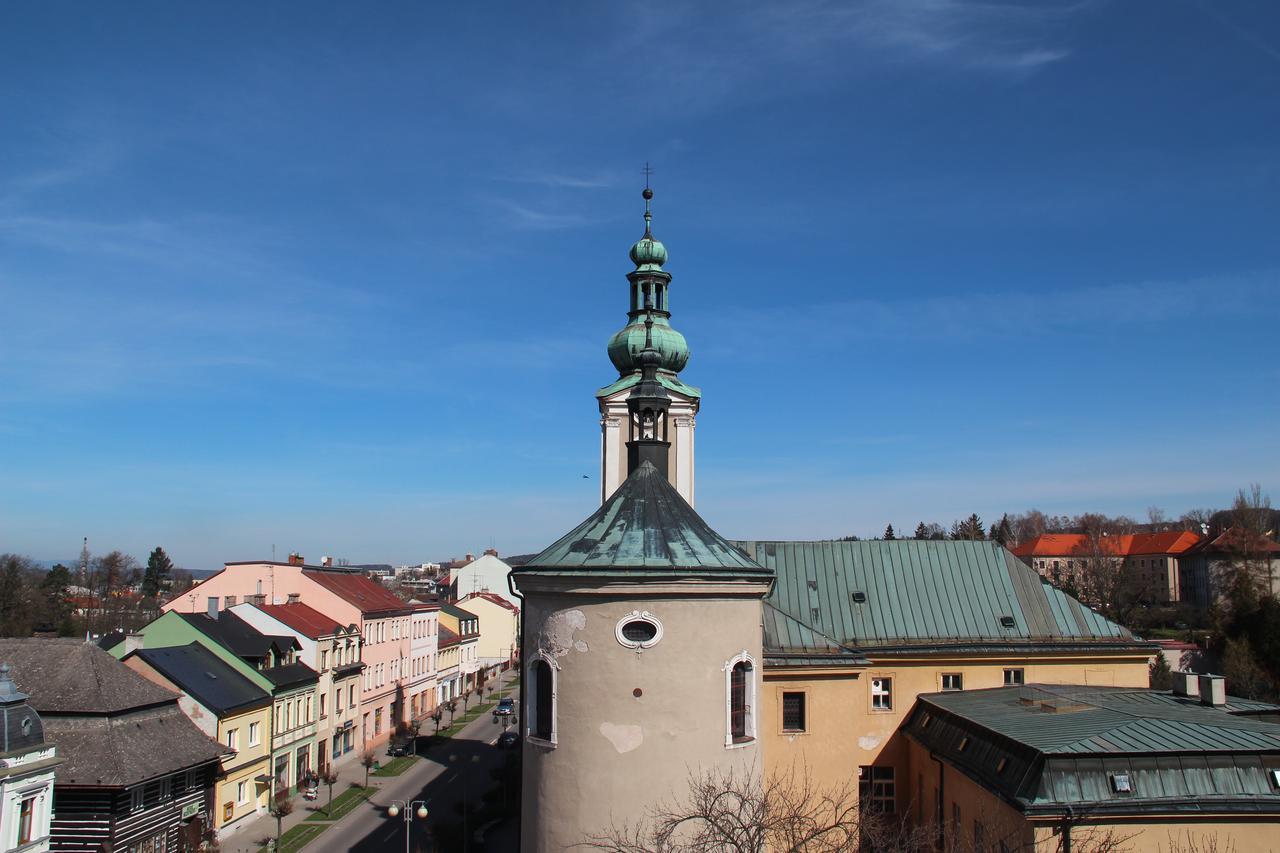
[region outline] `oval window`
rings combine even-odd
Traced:
[[[649,612],[632,611],[621,618],[615,628],[615,635],[619,643],[628,648],[639,650],[651,647],[662,639],[663,630],[661,622]]]
[[[657,633],[657,628],[653,623],[646,621],[634,620],[626,623],[622,626],[622,634],[626,640],[636,643],[647,643],[654,639]]]

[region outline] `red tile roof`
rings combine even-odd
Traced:
[[[1104,537],[1099,540],[1104,552],[1118,556],[1169,554],[1183,554],[1200,542],[1201,537],[1192,531],[1171,531],[1159,533],[1130,534]],[[1012,550],[1014,554],[1021,557],[1038,556],[1072,556],[1087,552],[1091,547],[1089,537],[1084,534],[1043,534],[1016,546]]]
[[[339,631],[344,631],[346,627],[329,617],[304,603],[295,602],[278,605],[259,605],[259,609],[303,635],[313,639],[333,635]]]
[[[328,571],[304,569],[303,575],[359,609],[366,616],[394,612],[408,612],[412,609],[406,602],[387,590],[379,583],[359,573],[346,571]]]
[[[503,607],[514,612],[518,612],[518,608],[513,604],[495,593],[484,591],[471,593],[459,601],[459,604],[463,604],[467,601],[473,598],[481,598]]]

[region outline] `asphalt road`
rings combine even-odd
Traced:
[[[309,850],[349,850],[358,853],[384,853],[404,850],[406,826],[403,813],[393,819],[387,815],[387,808],[394,800],[424,800],[429,811],[427,819],[412,818],[409,850],[413,853],[439,853],[448,848],[435,846],[430,826],[438,822],[459,823],[464,797],[468,805],[468,833],[474,840],[478,827],[475,816],[482,794],[499,783],[490,772],[517,758],[518,749],[499,750],[494,744],[503,727],[486,715],[474,721],[454,738],[436,742],[419,753],[425,757],[402,777],[383,786],[368,806],[361,807],[310,845]],[[501,828],[488,827],[481,842],[471,841],[468,853],[516,853],[509,824]],[[426,743],[432,739],[423,737],[419,743]]]

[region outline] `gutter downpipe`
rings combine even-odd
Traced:
[[[1067,805],[1064,819],[1062,825],[1062,842],[1061,849],[1062,853],[1071,853],[1071,828],[1075,815],[1074,806]]]
[[[939,768],[938,779],[938,793],[936,803],[939,843],[939,849],[946,850],[946,819],[944,806],[945,800],[945,790],[944,786],[945,776],[945,768],[943,763],[937,756],[936,752],[931,750],[929,754],[930,759],[937,763]]]

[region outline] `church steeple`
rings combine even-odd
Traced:
[[[621,376],[640,372],[638,357],[644,341],[643,319],[652,316],[655,328],[651,332],[652,342],[660,357],[659,370],[674,375],[685,367],[689,358],[689,349],[683,335],[670,326],[669,288],[673,276],[662,268],[669,258],[665,246],[653,235],[651,202],[655,194],[647,185],[642,194],[645,201],[645,230],[643,236],[630,248],[629,256],[636,269],[627,274],[630,293],[627,325],[613,336],[608,345],[608,355]]]
[[[671,398],[657,377],[661,356],[653,345],[652,335],[654,320],[651,312],[645,319],[645,345],[638,357],[641,373],[640,381],[632,388],[627,398],[627,406],[629,417],[628,460],[628,476],[647,461],[652,464],[665,478],[668,473],[668,462],[670,445],[668,429],[668,414]]]

